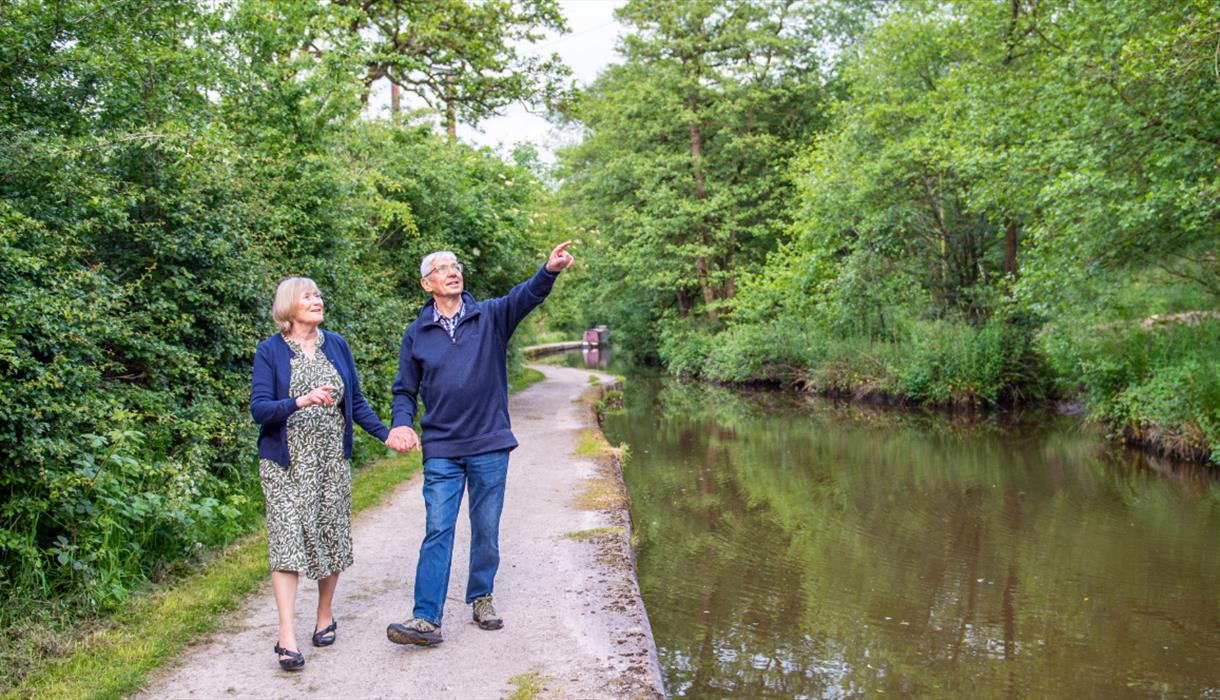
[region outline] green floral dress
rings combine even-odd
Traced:
[[[333,406],[312,406],[295,411],[287,420],[287,440],[291,466],[285,468],[268,459],[260,459],[260,481],[265,498],[270,569],[274,571],[297,571],[316,581],[345,569],[353,563],[351,532],[351,486],[350,467],[343,450],[345,419],[341,404],[344,388],[340,375],[322,351],[324,336],[319,334],[314,358],[307,357],[297,342],[284,338],[292,351],[289,395],[293,397],[303,396],[319,386],[330,385],[338,388],[337,400]]]

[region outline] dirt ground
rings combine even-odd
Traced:
[[[480,631],[463,601],[469,554],[469,531],[465,502],[460,515],[441,646],[424,648],[394,645],[385,638],[386,625],[409,618],[414,570],[425,521],[420,476],[399,487],[385,503],[358,516],[354,524],[355,564],[342,575],[336,596],[337,643],[324,649],[310,646],[317,585],[304,580],[298,595],[296,629],[307,666],[296,674],[280,671],[273,649],[278,621],[269,583],[231,615],[221,631],[194,644],[176,665],[153,678],[137,698],[505,698],[518,691],[528,698],[651,698],[664,696],[655,646],[639,593],[629,543],[630,524],[625,497],[604,497],[621,489],[621,473],[615,461],[574,457],[581,431],[597,426],[588,405],[578,400],[590,387],[588,371],[539,365],[548,379],[510,397],[510,414],[520,447],[512,453],[501,530],[501,563],[494,596],[506,627],[497,631]]]

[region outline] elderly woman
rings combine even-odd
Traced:
[[[324,302],[317,285],[306,277],[290,277],[279,283],[271,314],[282,331],[262,341],[255,353],[250,410],[259,427],[260,482],[265,496],[269,556],[273,589],[279,616],[279,637],[274,649],[284,670],[300,670],[305,659],[296,646],[293,619],[299,573],[318,581],[319,596],[313,646],[328,646],[336,640],[337,624],[330,609],[340,573],[353,563],[351,532],[351,483],[349,463],[353,439],[353,421],[384,443],[389,431],[363,398],[350,349],[343,337],[322,329]]]

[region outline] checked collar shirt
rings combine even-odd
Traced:
[[[441,325],[447,332],[453,341],[455,338],[455,331],[458,320],[464,315],[465,309],[465,302],[463,300],[457,311],[451,319],[440,314],[439,310],[434,307],[433,320]]]

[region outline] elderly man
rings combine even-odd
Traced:
[[[430,646],[442,643],[441,623],[450,573],[455,526],[463,492],[468,489],[471,533],[470,566],[465,601],[473,606],[473,619],[482,630],[499,630],[504,623],[492,604],[493,585],[499,562],[498,531],[503,502],[509,452],[518,445],[511,431],[507,407],[507,345],[519,322],[547,297],[558,274],[573,263],[568,240],[555,248],[542,268],[503,297],[478,302],[464,290],[463,267],[451,251],[429,253],[421,262],[421,286],[433,297],[406,330],[400,350],[399,371],[393,386],[393,419],[387,445],[403,452],[421,445],[413,429],[418,395],[427,409],[421,421],[426,515],[426,531],[416,568],[413,617],[406,622],[388,625],[387,636],[394,643]]]

